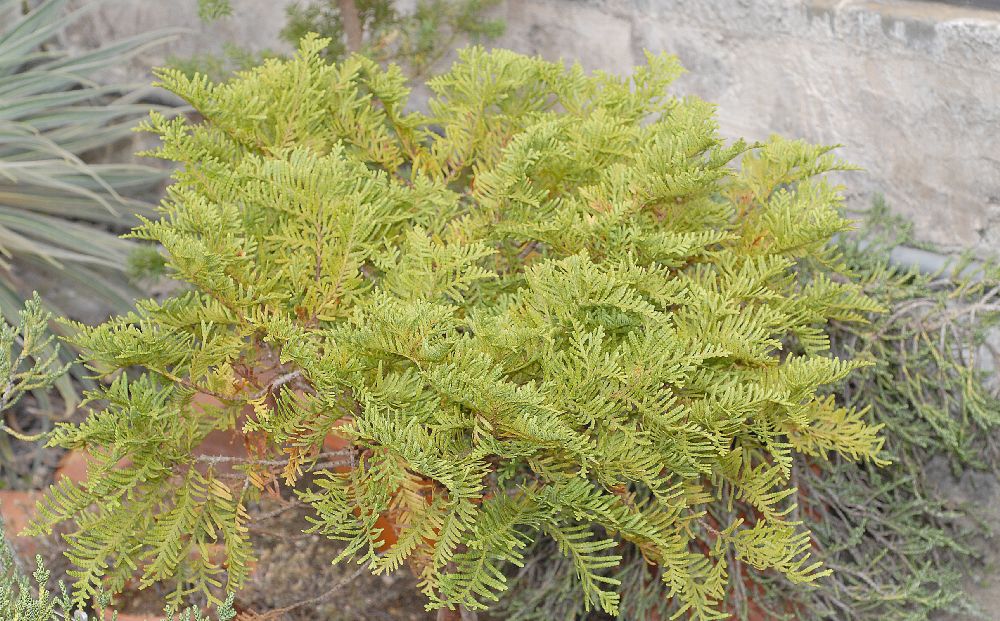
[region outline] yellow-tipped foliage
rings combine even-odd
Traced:
[[[587,605],[614,614],[620,605],[616,579],[606,574],[629,545],[662,569],[663,593],[694,619],[722,617],[732,558],[809,583],[824,571],[810,560],[807,527],[794,518],[788,464],[793,451],[877,460],[881,439],[856,413],[833,407],[821,391],[861,363],[829,358],[826,321],[859,321],[877,309],[849,279],[828,277],[841,263],[827,242],[850,225],[837,213],[838,191],[815,175],[843,166],[822,148],[776,139],[757,145],[723,143],[709,105],[664,91],[681,70],[671,57],[653,56],[628,79],[505,52],[465,49],[451,71],[430,80],[429,114],[406,112],[408,90],[400,73],[356,56],[333,66],[321,58],[324,41],[308,36],[295,59],[269,62],[222,85],[164,70],[161,83],[202,113],[199,122],[153,116],[145,127],[164,139],[158,156],[180,163],[159,220],[143,223],[133,236],[162,243],[169,268],[190,289],[95,328],[80,328],[74,340],[102,374],[134,368],[90,397],[106,404],[81,425],[60,427],[54,443],[86,448],[96,457],[90,481],[55,491],[39,527],[70,519],[82,526],[68,537],[79,574],[78,597],[89,597],[105,567],[115,567],[113,585],[134,571],[149,582],[180,575],[179,593],[238,587],[253,556],[246,544],[246,507],[260,492],[268,465],[281,476],[315,509],[311,528],[346,543],[345,553],[381,572],[410,563],[431,606],[487,607],[506,591],[506,574],[534,538],[551,538],[572,562]],[[230,478],[193,451],[212,429],[234,429],[260,450]],[[320,468],[323,441],[330,433],[350,441],[344,466]],[[754,508],[727,524],[708,524],[704,507],[719,500]],[[206,558],[203,551],[214,542],[225,543],[226,560]],[[204,407],[195,394],[212,395],[222,406]]]

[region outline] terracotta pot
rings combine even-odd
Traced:
[[[34,490],[26,491],[0,490],[0,515],[3,519],[7,538],[17,554],[24,559],[32,558],[37,553],[38,545],[36,538],[19,535],[34,515],[35,505],[43,497],[43,492]]]
[[[382,534],[383,544],[376,549],[380,552],[384,552],[390,548],[398,542],[398,526],[389,514],[382,514],[377,518],[375,526],[382,530]],[[323,445],[325,450],[330,451],[338,451],[350,448],[351,444],[348,439],[335,433],[329,433],[324,439]],[[345,473],[351,471],[351,466],[345,465],[332,467],[335,472]],[[355,509],[356,516],[360,512]]]

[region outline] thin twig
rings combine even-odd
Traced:
[[[198,462],[211,464],[226,463],[233,463],[269,466],[288,466],[288,459],[264,460],[260,460],[249,458],[219,455],[200,455],[195,458]],[[317,459],[321,458],[340,457],[350,457],[351,451],[344,449],[338,449],[340,450],[324,452],[316,455]],[[328,460],[317,465],[317,467],[322,466],[334,467],[340,465],[345,465],[349,462],[343,462],[340,460]]]
[[[277,388],[303,375],[300,370],[296,370],[275,378],[254,395],[252,399],[255,400],[260,398],[272,392]]]

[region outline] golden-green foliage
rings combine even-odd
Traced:
[[[7,543],[3,521],[0,515],[0,621],[87,621],[90,617],[80,607],[75,607],[69,591],[63,581],[58,582],[56,592],[50,588],[51,572],[45,568],[41,556],[36,556],[36,567],[31,575],[33,582],[22,572],[15,553]],[[209,621],[211,617],[204,615],[199,608],[190,607],[178,613],[172,609],[166,609],[165,621]],[[118,621],[117,610],[108,615],[106,610],[110,602],[110,594],[102,591],[96,599],[96,609],[95,621]],[[232,606],[234,598],[231,593],[217,608],[216,617],[219,621],[231,621],[237,616]]]
[[[14,326],[0,319],[0,415],[11,408],[28,392],[48,390],[66,373],[67,366],[59,363],[59,349],[53,345],[54,337],[48,333],[48,325],[52,315],[44,310],[37,292],[18,314]],[[24,440],[38,439],[25,436],[10,428],[0,418],[0,434],[9,434]]]
[[[856,411],[833,407],[818,391],[868,362],[830,358],[824,326],[831,319],[857,323],[879,307],[838,271],[840,261],[827,242],[850,225],[837,213],[838,191],[816,175],[845,166],[824,148],[776,139],[760,145],[722,143],[709,104],[665,93],[681,69],[671,57],[653,55],[627,79],[504,52],[465,49],[451,71],[431,79],[430,114],[409,113],[403,74],[356,55],[334,66],[320,58],[327,41],[307,36],[294,60],[269,62],[222,85],[167,69],[160,80],[202,113],[201,123],[153,115],[146,127],[164,140],[156,155],[180,163],[158,219],[137,227],[133,237],[162,243],[170,271],[190,289],[95,328],[79,326],[74,341],[109,384],[89,394],[95,409],[83,424],[60,426],[51,443],[90,451],[96,459],[85,484],[60,484],[42,505],[35,532],[70,519],[79,527],[68,536],[79,600],[136,572],[145,584],[175,577],[175,597],[240,586],[254,557],[247,538],[248,506],[280,477],[316,510],[311,529],[345,542],[344,555],[383,573],[410,564],[431,607],[484,608],[506,590],[505,570],[521,563],[527,542],[549,537],[572,562],[588,608],[617,611],[617,580],[603,575],[623,541],[661,570],[664,594],[694,619],[720,618],[731,558],[808,584],[826,571],[811,559],[806,526],[794,517],[789,471],[795,452],[877,460],[882,440]],[[230,472],[194,449],[216,428],[245,434],[251,457]],[[319,468],[323,441],[331,434],[350,441],[341,467]],[[752,506],[752,514],[712,524],[704,507],[719,500]],[[217,542],[226,550],[221,560],[208,547]]]
[[[762,610],[773,621],[925,621],[936,619],[975,618],[975,598],[966,593],[970,572],[989,570],[976,565],[995,529],[981,506],[957,502],[956,494],[968,493],[970,479],[994,480],[1000,464],[996,430],[1000,422],[1000,403],[994,378],[998,351],[990,345],[1000,318],[1000,272],[995,265],[970,265],[958,261],[930,274],[891,263],[892,250],[912,242],[906,222],[888,215],[886,207],[878,201],[859,232],[838,238],[845,262],[868,295],[890,309],[867,323],[833,322],[830,327],[831,352],[842,358],[866,357],[879,363],[853,373],[831,389],[830,403],[865,412],[860,420],[841,420],[839,424],[882,424],[883,454],[893,462],[888,466],[854,463],[849,459],[804,451],[796,456],[791,467],[798,513],[809,519],[814,556],[835,572],[807,590],[775,572],[759,573],[743,564],[731,572],[726,602],[737,620],[755,619]],[[604,617],[585,614],[571,563],[555,554],[556,543],[539,539],[526,554],[525,566],[512,572],[509,595],[493,616],[511,621],[590,620]],[[622,563],[604,573],[621,580],[621,621],[670,618],[677,606],[663,598],[643,557],[625,548]],[[715,502],[706,509],[718,524],[748,512],[746,506]],[[948,465],[962,480],[949,478],[944,471]]]

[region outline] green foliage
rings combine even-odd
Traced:
[[[2,517],[0,517],[0,621],[85,621],[90,617],[80,608],[75,607],[69,592],[62,580],[58,583],[56,594],[49,589],[50,573],[44,566],[41,556],[36,556],[36,568],[32,574],[34,586],[19,568],[16,554],[7,543]],[[210,617],[203,614],[199,608],[190,607],[178,614],[168,607],[164,617],[165,621],[208,621]],[[102,591],[96,599],[97,611],[94,621],[116,621],[118,616],[115,610],[109,617],[105,612],[110,602],[110,594]],[[231,621],[237,616],[232,606],[235,598],[231,595],[217,607],[216,618],[220,621]]]
[[[51,315],[44,310],[39,296],[35,294],[16,315],[13,324],[0,318],[0,478],[0,489],[17,483],[21,464],[16,462],[15,446],[21,442],[36,442],[45,436],[34,424],[24,425],[17,415],[18,411],[14,409],[25,395],[30,393],[37,405],[43,405],[52,387],[65,380],[68,364],[61,361],[60,350],[49,330]]]
[[[1000,400],[988,374],[997,364],[997,354],[987,339],[1000,321],[1000,305],[996,304],[1000,274],[994,265],[975,267],[958,260],[936,274],[891,264],[890,252],[902,244],[912,245],[906,223],[888,215],[882,202],[876,203],[861,233],[840,239],[845,262],[870,297],[890,309],[869,323],[832,323],[830,333],[832,351],[842,358],[871,358],[880,363],[855,372],[833,389],[837,405],[862,413],[861,423],[883,424],[884,453],[893,463],[880,469],[836,456],[827,461],[808,454],[796,456],[792,468],[800,514],[810,519],[815,555],[835,572],[818,583],[818,589],[803,590],[777,574],[754,574],[730,583],[729,602],[741,619],[755,606],[774,619],[860,621],[875,619],[895,621],[949,618],[974,611],[962,586],[984,542],[994,536],[994,527],[953,493],[957,483],[948,476],[947,467],[967,479],[996,477],[1000,464],[995,435],[1000,422]],[[541,541],[529,554],[525,568],[517,572],[501,618],[517,620],[587,619],[569,562],[555,555],[556,545]],[[622,581],[623,620],[645,621],[653,610],[664,619],[676,608],[653,587],[643,557],[626,552],[623,564],[602,574]],[[725,515],[729,508],[717,505],[709,509]]]
[[[974,478],[995,478],[1000,469],[1000,454],[995,438],[1000,422],[1000,400],[994,380],[998,356],[987,338],[1000,322],[1000,306],[994,302],[1000,286],[1000,271],[993,265],[975,267],[956,260],[938,273],[924,274],[888,263],[889,252],[900,243],[909,243],[904,225],[877,207],[871,215],[869,234],[845,244],[845,257],[868,293],[891,310],[868,325],[838,325],[833,333],[833,350],[842,356],[871,356],[884,362],[850,377],[839,392],[845,405],[866,408],[884,424],[885,451],[894,464],[886,469],[852,468],[836,459],[813,467],[798,467],[803,507],[818,514],[814,534],[831,566],[844,567],[808,599],[785,585],[775,585],[774,596],[795,601],[801,619],[888,620],[931,619],[969,611],[971,601],[961,584],[995,530],[991,523],[984,522],[975,505],[963,504],[948,470],[964,477],[965,490]]]
[[[37,293],[20,313],[17,328],[5,322],[0,323],[0,381],[3,387],[0,393],[0,416],[16,404],[28,391],[49,389],[66,370],[57,365],[57,353],[51,345],[52,337],[46,335],[50,316],[42,310]],[[38,598],[33,598],[28,582],[19,566],[19,559],[10,544],[5,533],[2,512],[0,510],[0,621],[17,620],[47,620],[66,617],[66,611],[71,610],[69,594],[61,583],[61,596],[53,598],[46,588],[49,576],[42,566],[40,557],[34,576],[40,588]],[[0,420],[0,434],[9,434],[23,440],[37,440],[14,431]]]
[[[153,167],[130,164],[86,164],[87,156],[128,136],[131,128],[152,106],[129,102],[132,89],[124,85],[99,86],[91,77],[162,37],[159,32],[117,42],[90,52],[75,55],[52,48],[50,39],[83,13],[79,10],[66,14],[66,0],[48,0],[23,13],[20,0],[0,0],[0,315],[11,322],[30,288],[25,282],[51,282],[50,291],[69,289],[84,297],[97,299],[118,313],[130,309],[137,293],[122,273],[132,244],[115,236],[114,228],[127,229],[136,223],[133,212],[151,213],[152,206],[129,197],[154,187],[166,176]],[[67,377],[58,384],[64,400],[73,401],[74,393]],[[60,315],[73,314],[74,308],[60,307],[50,298],[43,302]]]
[[[198,15],[201,20],[208,22],[232,15],[233,9],[229,0],[198,0]]]
[[[15,326],[0,320],[0,413],[8,412],[27,392],[47,390],[65,374],[68,365],[60,364],[58,347],[53,344],[54,337],[47,332],[51,315],[43,309],[40,299],[36,293],[19,313]],[[11,429],[0,418],[0,433],[8,434],[22,440],[38,440]]]
[[[40,556],[36,557],[36,570],[32,573],[37,589],[37,596],[31,585],[18,566],[18,558],[8,544],[2,518],[0,516],[0,621],[66,621],[72,618],[73,605],[70,595],[64,584],[60,582],[58,586],[58,594],[53,594],[47,586],[51,575],[44,567]]]
[[[352,53],[360,52],[383,64],[392,62],[402,65],[412,77],[422,76],[438,61],[454,49],[460,39],[479,41],[498,37],[504,32],[503,20],[485,18],[483,14],[500,0],[418,0],[412,11],[399,12],[393,0],[351,0],[347,3],[352,9],[349,15],[343,15],[345,2],[341,0],[309,0],[304,3],[293,3],[286,7],[287,21],[281,32],[282,38],[294,46],[309,33],[317,33],[330,41],[322,54],[329,60],[342,60]],[[232,72],[246,70],[268,58],[277,58],[278,54],[272,50],[254,51],[226,41],[222,54],[201,54],[186,58],[171,57],[168,63],[191,77],[200,72],[214,79],[224,79]],[[233,14],[233,8],[230,0],[199,0],[199,17],[206,21],[212,21]],[[347,32],[355,28],[361,40],[353,45]]]
[[[831,357],[824,329],[828,321],[860,322],[881,307],[839,272],[843,262],[829,240],[850,226],[837,212],[838,192],[817,174],[846,167],[824,148],[777,139],[758,145],[722,143],[710,104],[665,93],[680,69],[673,58],[653,55],[627,79],[504,52],[466,48],[450,71],[430,80],[429,115],[405,112],[408,92],[401,70],[356,55],[334,66],[321,57],[330,41],[307,36],[294,60],[269,62],[222,85],[165,69],[160,80],[200,112],[203,123],[153,114],[145,128],[162,136],[157,156],[179,163],[158,220],[145,220],[131,236],[163,244],[168,270],[190,288],[97,327],[78,326],[72,341],[110,382],[87,395],[94,409],[81,425],[60,425],[49,444],[87,450],[95,458],[86,483],[60,483],[40,507],[34,533],[71,519],[78,528],[67,535],[79,602],[105,583],[114,590],[135,572],[145,585],[174,577],[174,600],[240,587],[254,559],[246,534],[254,501],[264,490],[286,485],[315,510],[310,529],[345,543],[339,560],[351,558],[382,574],[408,563],[431,607],[485,608],[507,590],[507,571],[525,562],[525,549],[536,539],[550,540],[569,561],[584,608],[619,611],[618,579],[605,575],[625,554],[640,555],[658,570],[660,594],[693,619],[723,617],[728,578],[740,562],[808,584],[827,574],[810,555],[808,529],[795,511],[790,475],[796,453],[880,461],[879,425],[863,424],[857,411],[832,406],[821,391],[869,362]],[[251,453],[246,461],[199,455],[198,447],[212,430],[235,430]],[[722,520],[705,511],[719,501],[751,508]],[[345,450],[321,452],[331,437],[348,443]]]
[[[419,0],[412,12],[400,13],[392,0],[357,0],[355,4],[364,42],[362,52],[379,62],[394,62],[405,66],[413,76],[422,75],[448,52],[452,51],[459,37],[464,36],[475,40],[495,38],[504,32],[504,22],[494,19],[487,19],[482,16],[486,10],[498,4],[498,0]],[[311,0],[303,6],[294,3],[287,8],[288,22],[282,32],[283,38],[294,45],[312,31],[332,41],[324,52],[329,59],[340,60],[352,52],[345,39],[345,25],[339,2],[335,0]]]

